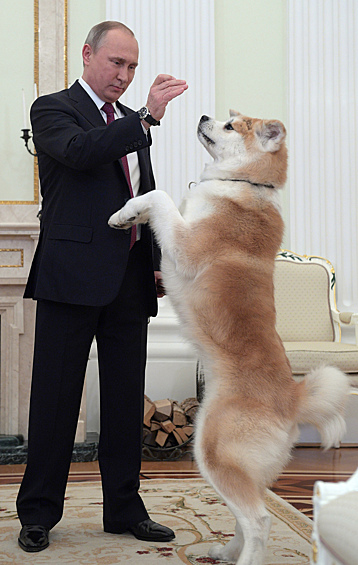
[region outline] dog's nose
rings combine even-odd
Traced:
[[[210,119],[207,115],[203,115],[200,120],[200,122],[202,122],[210,120]]]

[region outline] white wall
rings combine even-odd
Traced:
[[[83,64],[82,63],[82,48],[89,31],[93,26],[102,21],[106,20],[106,0],[68,0],[68,80],[70,85],[82,75]]]
[[[252,117],[281,120],[287,126],[288,121],[287,102],[287,75],[286,0],[215,0],[215,41],[216,61],[215,65],[216,79],[215,89],[216,97],[216,118],[222,120],[226,120],[230,108]],[[289,180],[281,195],[281,199],[286,227],[283,246],[289,247]]]

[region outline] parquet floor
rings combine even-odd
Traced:
[[[358,467],[358,448],[347,447],[338,449],[332,449],[326,452],[323,451],[319,448],[303,448],[297,447],[294,451],[293,457],[289,465],[274,484],[272,490],[310,518],[313,516],[312,496],[315,482],[319,480],[330,482],[346,481],[355,472]]]
[[[358,447],[345,447],[324,452],[319,447],[297,447],[293,452],[293,457],[286,469],[279,477],[272,487],[273,491],[309,517],[312,517],[312,497],[314,483],[318,480],[333,482],[344,481],[348,479],[358,467]],[[142,478],[198,478],[200,475],[190,452],[187,452],[180,461],[172,462],[166,461],[160,462],[142,461]],[[69,477],[69,481],[91,481],[100,480],[98,462],[89,463],[72,463]],[[2,465],[0,469],[0,484],[15,484],[20,483],[25,467],[24,465]]]

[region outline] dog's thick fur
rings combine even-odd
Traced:
[[[204,170],[200,182],[188,193],[181,215],[166,192],[154,191],[131,200],[109,219],[110,226],[125,229],[135,223],[149,222],[163,250],[162,271],[166,290],[176,310],[185,332],[197,349],[205,368],[205,394],[197,420],[195,438],[195,454],[201,473],[214,487],[236,517],[236,536],[227,544],[214,546],[210,552],[211,557],[244,565],[259,565],[263,563],[270,526],[270,517],[264,506],[264,489],[271,484],[289,460],[291,448],[298,436],[298,422],[306,422],[316,425],[321,433],[323,447],[328,448],[337,444],[345,431],[344,407],[349,388],[346,376],[335,368],[327,367],[314,370],[299,385],[295,381],[280,338],[275,329],[275,313],[273,279],[274,262],[283,234],[283,223],[280,212],[278,190],[286,181],[287,155],[285,143],[286,132],[282,122],[249,118],[232,111],[230,120],[224,123],[202,116],[198,128],[198,137],[214,159]]]

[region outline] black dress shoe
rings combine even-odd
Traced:
[[[39,525],[24,525],[21,530],[18,540],[19,545],[24,551],[29,552],[37,552],[41,551],[45,549],[49,546],[49,529],[43,526]]]
[[[173,531],[167,527],[157,523],[148,518],[132,527],[128,528],[128,531],[132,533],[137,539],[145,541],[161,542],[165,542],[170,541],[176,537]]]

